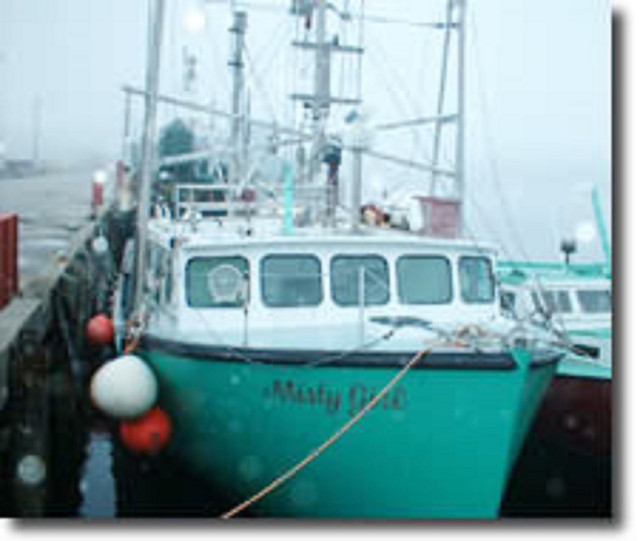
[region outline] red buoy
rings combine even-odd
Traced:
[[[172,425],[169,416],[161,409],[157,407],[152,409],[140,418],[133,421],[122,421],[120,427],[120,436],[122,441],[132,452],[144,454],[156,454],[168,444],[172,433]]]
[[[86,334],[89,341],[94,344],[108,344],[113,342],[114,338],[114,325],[112,320],[104,314],[98,314],[89,320],[86,327]]]

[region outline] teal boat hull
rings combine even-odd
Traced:
[[[314,462],[251,508],[251,516],[402,519],[488,519],[497,517],[504,488],[543,395],[554,374],[557,360],[535,362],[528,352],[518,350],[507,356],[508,364],[483,368],[481,359],[472,366],[448,366],[429,356],[410,371],[379,405]],[[212,355],[206,358],[147,346],[141,352],[157,375],[160,387],[160,405],[168,411],[174,422],[174,436],[167,452],[187,464],[192,471],[214,482],[232,501],[244,501],[299,462],[334,434],[398,373],[402,365],[372,364],[338,366],[261,362]]]

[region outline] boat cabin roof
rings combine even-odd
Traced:
[[[481,254],[493,257],[497,254],[493,245],[460,238],[451,239],[428,237],[411,232],[390,228],[363,226],[354,231],[319,227],[302,227],[283,232],[281,220],[258,220],[248,223],[246,219],[227,219],[223,221],[205,220],[192,225],[187,222],[174,222],[166,220],[153,220],[150,224],[150,241],[170,249],[176,241],[181,250],[188,254],[199,254],[224,248],[241,247],[256,250],[290,249],[311,248],[325,250],[329,249],[388,250],[421,250],[477,254]]]

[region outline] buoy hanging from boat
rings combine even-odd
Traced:
[[[142,416],[153,407],[156,401],[158,387],[156,378],[153,372],[144,361],[133,355],[126,355],[103,365],[93,376],[90,391],[92,400],[96,407],[106,414],[117,419],[135,419]]]
[[[120,426],[120,436],[122,441],[128,449],[135,453],[148,454],[155,454],[162,450],[169,442],[173,431],[171,420],[165,411],[158,407],[152,409],[140,418],[132,421],[123,421]]]
[[[98,314],[90,319],[86,327],[86,336],[89,341],[94,344],[104,344],[104,345],[113,343],[115,333],[114,326],[112,319],[103,314]]]
[[[96,256],[101,257],[107,254],[109,250],[109,243],[107,239],[104,235],[100,234],[94,238],[91,243],[91,247],[93,252]]]

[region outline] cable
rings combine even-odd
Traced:
[[[250,506],[261,500],[296,475],[320,456],[340,439],[383,399],[394,386],[402,380],[408,371],[431,352],[427,349],[423,349],[412,358],[385,386],[376,396],[372,399],[352,418],[328,439],[305,458],[299,462],[257,493],[221,516],[221,518],[226,519],[232,518],[237,515]]]

